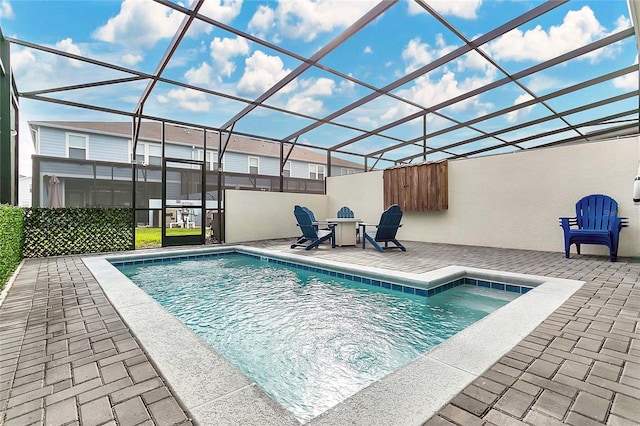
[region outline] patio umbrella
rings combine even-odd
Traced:
[[[48,191],[48,196],[46,206],[52,208],[58,208],[62,207],[62,198],[59,179],[54,175],[52,175],[49,180]]]

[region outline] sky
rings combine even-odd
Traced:
[[[378,4],[368,0],[294,0],[280,1],[206,0],[199,13],[220,23],[218,27],[199,20],[192,25],[161,76],[165,78],[225,95],[215,96],[160,81],[143,106],[145,114],[215,127],[227,124],[256,99],[318,52]],[[257,108],[239,120],[234,130],[281,140],[314,123],[309,117],[324,118],[464,45],[462,37],[472,40],[543,3],[539,1],[505,0],[425,1],[461,33],[456,35],[431,16],[417,2],[401,0],[319,60],[322,67],[311,67],[264,101],[271,108]],[[392,90],[395,97],[378,96],[356,109],[339,115],[335,120],[343,126],[321,125],[301,134],[299,142],[328,147],[347,141],[418,112],[502,79],[505,72],[516,73],[632,26],[626,0],[571,1],[483,45],[482,50],[500,65],[498,69],[476,52],[468,52]],[[105,62],[139,73],[154,73],[185,14],[150,0],[19,0],[0,0],[0,24],[4,36]],[[20,93],[129,77],[133,74],[82,62],[11,44],[11,65]],[[589,79],[637,63],[637,47],[632,37],[524,78],[520,82],[538,96],[554,92]],[[525,107],[479,123],[475,129],[461,129],[429,140],[429,146],[439,147],[549,115],[549,110],[566,111],[590,99],[594,101],[637,89],[638,75],[633,73],[576,93],[551,99],[546,107],[539,105]],[[528,101],[532,95],[513,82],[477,96],[469,96],[428,116],[427,129],[431,132]],[[48,93],[48,97],[130,112],[135,109],[148,82],[130,81],[105,86]],[[129,121],[128,117],[21,98],[21,152],[31,154],[27,120]],[[349,148],[361,154],[422,136],[424,122],[421,118],[385,130],[385,137],[375,136],[350,143]],[[637,107],[637,97],[600,108],[598,114]],[[515,129],[500,136],[505,140],[517,140],[527,136],[527,129]],[[396,149],[393,156],[413,155],[421,149],[413,145]],[[498,140],[487,138],[476,143],[478,149],[500,144]],[[588,112],[568,117],[573,124],[589,120]],[[565,124],[556,119],[540,124],[551,130]],[[466,146],[447,148],[452,155],[470,149]],[[21,174],[31,174],[25,157]],[[528,148],[543,141],[523,143]]]

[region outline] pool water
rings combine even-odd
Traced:
[[[205,259],[117,266],[127,277],[245,373],[248,377],[301,421],[308,421],[377,380],[399,368],[515,298],[520,294],[470,285],[461,285],[427,298],[268,262],[240,254],[229,254]]]

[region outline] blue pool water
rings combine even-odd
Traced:
[[[229,254],[212,258],[132,265],[118,265],[118,269],[213,347],[219,353],[232,362],[265,391],[302,421],[306,422],[372,383],[404,365],[461,330],[517,297],[519,293],[497,290],[474,285],[460,285],[429,297],[417,295],[298,268],[292,268],[240,254]]]

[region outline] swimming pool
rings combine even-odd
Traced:
[[[164,259],[160,258],[115,263],[119,270],[236,366],[298,419],[307,422],[363,388],[411,361],[461,330],[518,297],[531,287],[465,280],[457,280],[429,289],[387,282],[351,274],[240,253]]]
[[[397,279],[406,284],[418,283],[420,288],[430,290],[441,284],[457,280],[478,280],[479,285],[487,282],[510,283],[534,287],[526,293],[385,377],[373,383],[307,423],[314,426],[324,425],[421,424],[531,332],[577,290],[584,283],[578,281],[457,266],[451,266],[420,273],[413,273],[362,266],[356,266],[283,251],[259,249],[245,246],[220,246],[213,248],[154,250],[130,254],[89,256],[82,259],[102,288],[108,298],[193,419],[200,424],[295,425],[301,424],[236,367],[215,351],[128,279],[110,263],[122,261],[151,262],[159,256],[204,256],[214,253],[240,252],[273,258],[280,262],[301,264],[310,269],[323,269],[364,276],[376,276],[380,281],[390,283]]]

